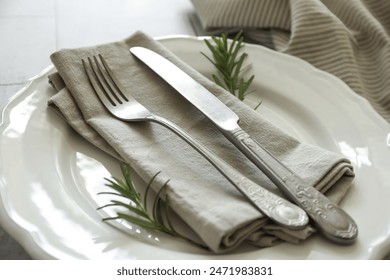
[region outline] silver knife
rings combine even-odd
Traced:
[[[316,226],[326,238],[337,243],[344,244],[351,244],[356,240],[358,233],[358,228],[354,220],[342,209],[293,172],[278,160],[261,145],[251,138],[238,124],[239,118],[235,113],[204,87],[175,65],[160,55],[146,48],[140,47],[133,47],[129,51],[149,67],[169,84],[213,122],[228,139],[235,145],[292,201],[305,210]]]

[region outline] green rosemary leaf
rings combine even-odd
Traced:
[[[121,179],[116,179],[121,185],[131,193],[131,198],[137,205],[141,205],[141,199],[140,195],[134,187],[132,181],[132,179],[130,170],[131,166],[122,162],[121,161],[120,166],[124,180],[126,181],[124,183]]]
[[[246,54],[242,54],[244,55],[241,55],[235,64],[233,75],[235,77],[239,77],[239,73],[240,74],[243,63],[247,55]]]
[[[128,189],[130,192],[137,193],[132,186],[132,182],[130,170],[128,169],[130,169],[129,165],[127,165],[121,162],[120,165],[121,170],[126,183],[125,185],[124,183],[124,187]]]
[[[167,194],[165,197],[166,204],[167,204],[165,208],[165,215],[167,222],[168,227],[172,232],[176,233],[176,231],[173,226],[173,225],[169,216],[169,208],[170,210],[169,203],[169,197]]]
[[[157,172],[152,178],[149,182],[145,190],[144,196],[144,200],[143,203],[145,211],[147,211],[148,207],[147,206],[147,200],[149,192],[150,189],[153,182],[157,176],[161,172]]]
[[[233,52],[233,49],[238,48],[236,47],[239,42],[239,41],[242,36],[242,31],[241,31],[237,33],[235,37],[234,37],[229,49],[229,52]],[[227,38],[226,34],[221,35],[224,36],[226,38]]]
[[[157,217],[157,210],[158,204],[160,200],[161,194],[167,187],[169,181],[170,180],[166,181],[164,185],[161,187],[156,196],[156,199],[154,201],[152,213],[154,220],[158,220]]]
[[[223,84],[217,76],[213,74],[212,76],[216,84],[217,84],[222,87],[223,87]]]
[[[232,48],[232,57],[236,58],[239,52],[243,46],[243,40],[242,33],[239,33],[235,38],[233,41]]]
[[[262,103],[262,101],[261,101],[255,106],[254,110],[257,110],[260,106]]]
[[[101,210],[105,208],[115,206],[115,204],[111,203],[112,204],[107,204],[99,207],[95,210]]]
[[[249,79],[249,80],[244,83],[245,86],[244,91],[246,92],[254,79],[255,76],[253,74]]]
[[[133,194],[122,186],[116,181],[111,179],[105,178],[105,180],[109,183],[105,184],[105,185],[113,189],[119,193],[123,196],[128,197],[132,197],[133,195]]]
[[[124,203],[120,201],[115,200],[111,200],[112,204],[110,205],[115,206],[119,206],[123,207],[128,210],[134,213],[135,214],[147,219],[149,219],[149,215],[144,211],[144,209],[132,206],[130,203]]]
[[[112,195],[121,196],[122,198],[122,195],[118,193],[114,192],[99,192],[98,195],[106,194],[107,195]]]
[[[204,53],[202,51],[201,53],[208,61],[209,59],[209,63],[210,62],[216,67],[217,67],[215,62]]]

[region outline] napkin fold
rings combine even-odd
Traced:
[[[194,25],[199,27],[198,35],[211,34],[228,33],[243,30],[246,39],[303,59],[320,69],[330,73],[341,79],[355,92],[368,100],[375,110],[386,120],[390,121],[390,1],[366,0],[345,1],[335,0],[229,0],[191,0],[196,10],[197,19]]]
[[[58,72],[49,77],[51,83],[57,89],[57,93],[48,101],[48,106],[60,114],[75,131],[94,145],[119,160],[129,163],[146,183],[157,173],[161,171],[152,187],[157,190],[169,179],[167,191],[172,208],[213,252],[220,253],[232,250],[245,241],[260,247],[275,245],[281,241],[296,243],[307,238],[314,230],[310,225],[299,231],[290,231],[282,229],[272,223],[244,199],[242,195],[198,153],[172,132],[158,124],[145,122],[127,123],[112,117],[97,98],[89,82],[82,65],[81,59],[100,53],[106,60],[127,91],[152,112],[168,119],[180,126],[235,168],[257,183],[274,192],[280,193],[270,180],[264,175],[244,156],[197,110],[154,73],[130,54],[129,47],[142,46],[154,50],[174,63],[207,88],[239,115],[241,127],[289,167],[316,187],[337,202],[344,198],[354,174],[350,162],[338,154],[310,145],[301,143],[264,119],[256,112],[183,62],[158,42],[141,32],[137,32],[125,40],[102,45],[76,49],[65,49],[52,54],[51,59]]]

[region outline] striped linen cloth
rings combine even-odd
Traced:
[[[390,0],[242,0],[192,0],[201,28],[208,34],[228,33],[243,30],[246,39],[266,46],[281,52],[295,56],[307,61],[316,67],[332,74],[344,81],[351,89],[368,100],[374,108],[386,121],[390,123]]]

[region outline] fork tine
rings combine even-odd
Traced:
[[[123,104],[124,100],[123,95],[118,89],[110,74],[108,73],[107,69],[108,65],[105,63],[104,65],[102,62],[103,57],[99,54],[99,59],[97,56],[93,56],[93,59],[95,63],[96,68],[93,68],[98,79],[105,91],[110,97],[116,101],[115,103]]]
[[[100,80],[96,70],[95,69],[93,65],[93,63],[90,57],[88,57],[88,64],[83,58],[82,60],[83,66],[87,75],[88,78],[95,92],[98,96],[102,103],[107,107],[116,106],[116,104],[108,94]]]
[[[115,91],[116,91],[116,93],[126,101],[130,101],[129,100],[124,93],[125,92],[121,84],[117,78],[115,76],[113,72],[107,63],[104,58],[101,54],[98,54],[98,55],[106,73],[107,73],[107,81],[110,80],[109,84],[110,84],[112,90]],[[98,64],[99,66],[101,65],[99,64]]]

